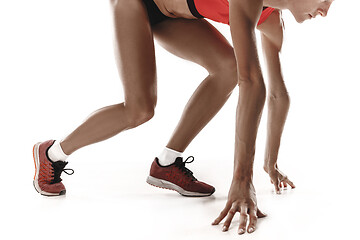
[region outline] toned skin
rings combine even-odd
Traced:
[[[184,112],[172,138],[167,146],[172,149],[183,152],[193,139],[220,109],[229,97],[237,82],[236,63],[233,48],[225,38],[209,23],[203,19],[193,20],[180,18],[167,20],[151,27],[149,23],[145,6],[141,0],[126,1],[112,1],[115,31],[115,47],[119,72],[125,94],[125,102],[102,108],[93,113],[76,129],[61,142],[61,146],[66,154],[70,154],[82,147],[104,140],[117,134],[124,130],[133,128],[151,119],[154,114],[154,110],[156,103],[156,72],[153,35],[163,47],[175,55],[203,66],[209,73],[196,90],[185,107]]]
[[[249,216],[248,233],[255,232],[257,219],[263,216],[257,206],[255,190],[252,181],[253,166],[256,136],[265,100],[265,88],[256,48],[256,40],[254,32],[255,26],[263,5],[283,9],[289,9],[299,23],[317,16],[318,14],[325,17],[332,1],[314,0],[244,0],[230,0],[230,26],[238,68],[239,100],[237,110],[234,171],[233,177],[228,196],[228,200],[225,207],[213,224],[217,224],[226,217],[223,230],[227,230],[236,212],[240,212],[240,221],[238,233],[242,234],[246,232],[247,216]],[[280,139],[289,105],[288,95],[285,88],[281,87],[283,83],[279,82],[277,86],[280,91],[274,94],[275,89],[270,86],[269,116],[268,129],[268,134],[264,168],[269,174],[278,194],[281,182],[294,187],[293,183],[282,173],[280,172],[276,163]],[[278,52],[275,47],[267,50],[266,46],[275,43],[268,42],[269,34],[263,33],[262,38],[266,58],[277,58]],[[279,62],[266,61],[269,68],[279,68]],[[270,72],[270,79],[275,77],[282,81],[278,70],[274,77]]]
[[[77,128],[60,143],[66,154],[70,154],[82,147],[107,139],[127,129],[133,128],[149,120],[153,117],[157,99],[156,68],[153,37],[166,49],[175,55],[203,66],[209,73],[191,97],[185,108],[182,116],[167,146],[168,148],[183,152],[193,139],[221,108],[237,84],[239,85],[239,100],[237,109],[234,169],[234,174],[226,206],[214,223],[217,224],[227,216],[224,226],[224,230],[228,229],[235,213],[241,212],[239,233],[245,233],[248,214],[250,218],[248,233],[255,230],[257,218],[265,216],[257,207],[255,190],[252,181],[252,170],[255,151],[255,143],[257,131],[266,97],[266,91],[256,50],[255,27],[263,5],[263,0],[230,0],[230,27],[234,48],[229,43],[213,26],[204,19],[193,19],[185,0],[158,0],[154,1],[165,15],[174,18],[166,20],[151,28],[145,6],[141,0],[111,0],[112,12],[114,18],[115,46],[117,64],[125,95],[125,102],[102,108],[94,112]],[[269,73],[269,109],[268,134],[264,167],[278,191],[281,183],[294,187],[290,180],[279,170],[276,163],[280,140],[289,105],[289,98],[282,78],[280,64],[278,57],[282,41],[282,29],[279,14],[274,15],[275,30],[272,29],[272,24],[263,23],[259,29],[262,31],[262,41]],[[264,5],[290,10],[299,22],[306,18],[314,17],[320,12],[315,10],[320,0],[291,0],[286,1],[264,1]],[[299,2],[311,5],[307,10]],[[325,16],[327,10],[321,10]]]
[[[332,1],[316,0],[252,0],[230,0],[230,26],[237,64],[239,92],[239,100],[237,109],[234,172],[233,179],[229,192],[227,204],[217,219],[213,222],[214,226],[227,216],[222,231],[227,231],[236,212],[240,212],[240,221],[238,233],[242,234],[246,232],[247,218],[249,214],[249,224],[247,230],[251,234],[256,228],[257,218],[265,216],[257,207],[255,190],[252,183],[253,163],[255,152],[255,144],[257,132],[266,96],[266,91],[257,54],[254,30],[263,5],[281,9],[289,9],[299,23],[317,16],[317,15],[326,16]],[[264,54],[269,74],[267,139],[264,166],[264,170],[268,173],[277,193],[280,194],[280,187],[290,185],[293,189],[295,185],[278,169],[277,159],[280,142],[290,103],[289,97],[282,76],[279,55],[283,40],[283,30],[281,18],[273,14],[266,22],[260,26]],[[179,16],[184,10],[174,9],[174,1],[155,0],[162,12],[169,17]]]

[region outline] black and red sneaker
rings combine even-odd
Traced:
[[[48,153],[49,148],[54,144],[55,140],[49,140],[44,142],[40,142],[34,145],[33,150],[33,155],[35,167],[35,174],[33,184],[37,192],[43,195],[48,196],[57,196],[66,194],[66,190],[64,186],[60,177],[61,173],[64,172],[69,175],[73,174],[75,170],[69,169],[65,169],[67,162],[62,161],[58,161],[54,162],[49,158]]]
[[[187,168],[185,166],[186,163],[190,163],[194,161],[194,157],[190,155],[184,162],[182,157],[178,157],[174,163],[168,166],[160,166],[158,159],[156,157],[151,166],[150,173],[146,181],[151,185],[158,187],[177,191],[180,194],[184,196],[190,196],[195,197],[208,196],[212,195],[215,191],[214,187],[203,182],[199,181],[194,177],[192,172]],[[191,161],[187,160],[191,159]]]

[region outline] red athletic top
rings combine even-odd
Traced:
[[[187,0],[190,10],[194,16],[198,17],[203,17],[222,23],[229,24],[229,4],[228,0]],[[265,21],[275,9],[270,7],[264,7],[261,15],[257,25],[259,25]]]

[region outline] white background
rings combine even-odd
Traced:
[[[334,2],[326,18],[318,18],[298,25],[289,12],[284,10],[286,33],[282,57],[283,72],[291,99],[291,107],[283,136],[279,157],[279,166],[298,187],[293,190],[285,190],[282,195],[274,194],[273,188],[262,168],[266,130],[266,106],[259,131],[254,171],[254,181],[257,192],[259,208],[268,214],[267,218],[260,220],[255,234],[237,235],[238,215],[228,233],[221,233],[221,227],[209,225],[224,207],[232,174],[236,104],[238,95],[237,89],[221,111],[193,142],[184,155],[194,155],[196,159],[189,167],[198,178],[215,186],[217,190],[213,196],[206,198],[184,198],[174,192],[153,188],[145,183],[152,160],[163,149],[176,125],[185,104],[195,89],[206,76],[206,71],[193,63],[177,58],[156,45],[158,73],[158,103],[155,117],[148,123],[103,142],[79,150],[70,157],[68,166],[76,170],[73,176],[62,176],[68,192],[66,197],[47,198],[39,195],[32,186],[33,171],[32,144],[49,139],[61,139],[76,127],[93,111],[104,106],[121,102],[124,98],[113,55],[112,26],[108,1],[0,0],[0,56],[1,156],[0,239],[36,238],[41,239],[171,239],[314,239],[320,237],[341,237],[345,239],[358,239],[357,225],[359,210],[358,186],[360,118],[358,105],[360,101],[359,48],[360,37],[358,20],[359,2],[354,0],[338,0]],[[231,43],[229,26],[212,22],[228,38]]]

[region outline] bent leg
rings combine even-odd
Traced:
[[[214,27],[204,19],[191,20],[187,19],[169,19],[157,25],[153,28],[153,32],[156,39],[162,46],[170,52],[180,57],[198,64],[204,67],[209,73],[194,93],[188,102],[184,110],[181,118],[167,146],[169,148],[181,152],[183,152],[190,143],[196,136],[216,114],[228,99],[237,82],[236,62],[234,52],[232,47],[222,34]]]
[[[114,17],[115,35],[116,44],[115,49],[118,66],[119,74],[122,80],[125,96],[125,102],[118,104],[101,108],[90,115],[83,123],[61,142],[61,146],[66,154],[70,154],[84,146],[104,140],[113,136],[124,130],[135,127],[147,121],[153,116],[156,103],[156,68],[153,38],[145,6],[141,0],[119,0],[114,3],[112,8]]]

